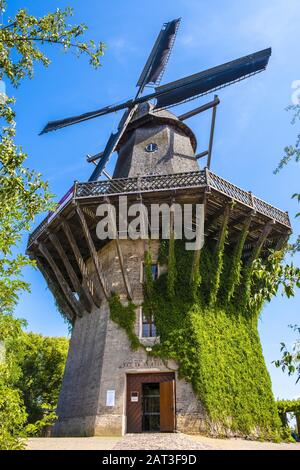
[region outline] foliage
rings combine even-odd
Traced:
[[[51,407],[56,400],[65,357],[65,340],[41,338],[37,335],[27,335],[21,331],[25,323],[11,316],[21,290],[29,290],[29,284],[21,278],[23,266],[35,264],[26,256],[17,252],[17,247],[23,233],[28,230],[36,215],[52,207],[48,186],[42,179],[42,174],[28,168],[26,164],[27,155],[14,141],[16,133],[15,125],[14,99],[2,93],[0,97],[0,117],[1,121],[0,136],[0,261],[0,338],[5,352],[0,364],[0,449],[18,449],[24,446],[25,426],[27,415],[23,401],[23,397],[28,407],[30,419],[39,416],[39,422],[35,429],[43,425],[53,415],[52,411],[42,414],[43,405]],[[99,67],[104,48],[103,42],[97,45],[92,41],[86,42],[79,41],[86,29],[85,25],[70,25],[67,20],[72,13],[71,8],[63,10],[59,9],[40,18],[30,15],[23,9],[19,10],[14,18],[10,18],[7,25],[0,25],[0,80],[6,79],[16,88],[25,77],[33,78],[35,62],[48,67],[50,61],[43,51],[44,45],[60,45],[64,51],[72,50],[79,55],[86,54],[92,66]],[[4,10],[6,2],[0,0],[0,9]],[[24,356],[23,345],[30,356]],[[50,378],[56,366],[56,373]]]
[[[291,435],[291,429],[289,426],[288,420],[287,413],[292,413],[295,417],[300,416],[300,399],[296,399],[292,400],[278,400],[276,403],[277,409],[281,420],[282,426],[282,437],[286,440],[292,442],[296,442]]]
[[[24,427],[26,423],[27,415],[20,391],[15,388],[15,382],[20,378],[20,370],[15,360],[14,349],[18,347],[20,338],[22,334],[22,329],[23,321],[14,319],[10,316],[0,315],[0,343],[1,347],[0,368],[0,449],[6,450],[15,449],[21,449],[25,446],[23,438],[25,437]]]
[[[0,359],[0,449],[18,449],[23,447],[25,435],[39,434],[44,426],[51,423],[55,417],[54,410],[57,404],[57,400],[61,384],[69,341],[65,338],[49,338],[37,334],[23,332],[25,322],[14,318],[9,315],[0,315],[0,342],[3,346],[4,353]]]
[[[11,313],[18,299],[18,293],[23,289],[29,290],[28,284],[24,280],[20,279],[22,268],[28,264],[32,264],[28,257],[21,254],[14,256],[14,248],[18,243],[24,230],[28,230],[30,223],[36,215],[47,207],[50,197],[47,186],[41,179],[41,175],[25,167],[26,154],[14,144],[15,128],[14,113],[10,105],[13,100],[9,99],[4,103],[0,103],[0,118],[6,119],[7,125],[0,130],[0,208],[1,212],[0,227],[0,310],[4,313]]]
[[[24,333],[21,338],[20,351],[18,359],[18,364],[22,373],[16,384],[17,388],[21,391],[28,415],[28,423],[34,423],[41,420],[47,415],[47,411],[55,409],[57,402],[62,380],[68,350],[69,342],[65,337],[45,337],[39,334],[31,333]]]
[[[276,174],[286,165],[294,158],[295,162],[300,162],[300,132],[299,132],[296,139],[295,145],[286,146],[284,150],[285,153],[274,172]],[[291,111],[293,112],[292,125],[295,125],[298,119],[300,119],[300,104],[295,104],[297,105],[291,105],[287,107],[287,111]]]
[[[223,263],[224,247],[226,239],[228,234],[227,227],[229,215],[229,211],[227,206],[219,238],[214,255],[212,258],[211,268],[212,270],[210,278],[210,282],[209,293],[210,299],[209,301],[210,305],[214,305],[216,303],[217,295],[219,290],[220,284],[220,279],[223,268]]]
[[[168,267],[167,288],[167,294],[170,299],[174,297],[175,293],[175,283],[176,275],[175,254],[175,246],[174,231],[170,238],[169,243],[168,263]]]
[[[73,13],[73,8],[67,8],[63,10],[59,9],[52,13],[49,13],[42,17],[38,18],[31,15],[24,9],[20,9],[14,18],[9,19],[8,25],[0,29],[0,65],[3,72],[13,85],[18,85],[21,79],[27,76],[32,79],[34,71],[34,62],[39,62],[46,66],[50,65],[50,60],[41,49],[40,45],[50,44],[61,45],[64,52],[73,48],[77,55],[84,54],[88,56],[90,64],[95,67],[100,66],[100,58],[103,54],[104,48],[104,44],[101,42],[97,45],[94,41],[82,42],[78,40],[85,33],[87,26],[83,24],[77,25],[71,25],[66,22]]]
[[[56,406],[54,406],[50,407],[50,406],[46,404],[47,405],[42,405],[41,408],[43,410],[43,414],[42,418],[32,423],[27,424],[25,429],[26,431],[26,435],[31,437],[44,436],[44,432],[47,427],[52,427],[54,424],[57,418],[56,411],[55,413]]]
[[[120,300],[117,294],[113,294],[109,299],[110,315],[112,320],[125,330],[129,339],[132,350],[136,350],[140,344],[138,338],[134,332],[134,328],[136,316],[135,309],[136,311],[136,306],[131,302],[128,303],[128,305],[123,305]]]
[[[288,350],[285,343],[281,343],[281,351],[282,355],[280,359],[274,361],[276,367],[281,367],[283,371],[288,371],[288,375],[297,374],[296,384],[300,378],[300,336],[299,338],[300,329],[298,325],[292,327],[298,334],[298,338],[295,342],[291,352]],[[295,144],[285,147],[284,151],[285,153],[274,172],[277,173],[286,165],[293,160],[298,164],[300,161],[300,133],[298,131]],[[300,119],[300,104],[288,106],[287,110],[293,112],[292,125],[295,125]],[[290,247],[290,252],[293,254],[300,251],[300,236],[299,233],[296,240]],[[299,202],[300,202],[300,193],[296,192],[291,196]],[[296,217],[300,217],[300,212],[297,212]],[[288,296],[294,295],[295,294],[291,291]]]
[[[0,117],[2,124],[0,131],[0,209],[1,213],[0,226],[0,312],[11,313],[17,301],[19,292],[30,287],[21,277],[21,273],[24,266],[33,264],[28,257],[22,254],[15,254],[15,248],[19,241],[24,230],[28,230],[31,223],[37,214],[52,207],[50,203],[51,197],[47,184],[43,182],[41,174],[26,167],[27,154],[14,143],[15,133],[15,114],[13,109],[14,99],[2,94],[0,98]],[[93,41],[87,42],[79,41],[86,29],[85,25],[71,25],[67,22],[69,17],[72,13],[72,9],[68,8],[64,10],[58,9],[53,13],[49,13],[42,17],[38,18],[28,14],[24,9],[19,10],[14,18],[9,19],[8,25],[0,27],[0,79],[8,79],[13,86],[17,86],[24,77],[33,77],[35,63],[40,63],[47,67],[50,61],[42,49],[45,44],[61,45],[64,50],[73,50],[79,54],[87,55],[91,64],[95,67],[99,66],[104,47],[103,43],[96,45]],[[2,8],[6,4],[2,1]]]
[[[143,272],[144,278],[144,296],[146,296],[150,298],[153,294],[154,280],[153,281],[152,270],[152,259],[150,250],[146,250],[144,256],[144,274]]]
[[[285,295],[288,299],[295,294],[295,287],[300,288],[300,269],[291,264],[290,265],[284,262],[284,256],[285,250],[279,251],[273,251],[271,250],[269,255],[263,262],[260,259],[254,260],[252,271],[252,285],[258,287],[258,290],[252,288],[252,294],[250,299],[250,303],[253,308],[260,309],[265,301],[271,301],[272,297],[276,295],[281,287],[281,295]]]
[[[284,413],[291,412],[297,414],[299,414],[300,412],[300,399],[295,399],[291,400],[278,400],[276,403],[278,410],[279,414]]]
[[[19,391],[10,387],[6,386],[0,378],[0,450],[19,450],[24,448],[25,444],[24,438],[26,435],[24,428],[26,423],[27,416],[23,402]],[[2,366],[0,364],[0,374],[3,374]]]
[[[257,328],[257,322],[263,303],[270,300],[277,291],[280,285],[293,287],[293,283],[299,282],[299,271],[291,266],[288,270],[282,263],[282,254],[271,252],[266,260],[256,260],[250,267],[242,263],[241,256],[245,233],[242,233],[235,249],[225,248],[226,232],[225,228],[219,242],[219,256],[216,257],[216,247],[208,243],[202,248],[199,269],[200,286],[198,284],[195,298],[195,286],[191,286],[191,273],[193,266],[193,252],[184,251],[184,241],[176,240],[174,252],[177,273],[174,288],[174,297],[167,296],[168,272],[155,281],[151,299],[145,295],[143,309],[151,307],[153,311],[160,342],[153,349],[153,354],[160,357],[174,359],[178,363],[180,376],[190,381],[195,392],[203,404],[207,413],[207,423],[208,431],[213,428],[221,434],[226,433],[230,428],[232,432],[275,439],[279,437],[281,427],[272,393],[270,378],[265,365]],[[165,265],[167,261],[168,242],[162,241],[160,246],[159,261]],[[276,282],[276,289],[269,291],[270,282]],[[218,278],[213,297],[210,290]],[[231,286],[231,295],[228,296],[228,286]],[[245,289],[245,282],[249,283],[249,288]]]
[[[294,344],[291,351],[288,350],[285,344],[282,341],[280,350],[282,354],[281,358],[275,361],[273,361],[276,367],[281,368],[284,373],[287,369],[288,375],[292,375],[296,373],[297,377],[296,384],[300,378],[300,339],[297,339]],[[298,333],[298,337],[300,334],[300,327],[297,325],[290,325],[288,326]]]
[[[192,254],[185,252],[182,242],[177,241],[175,247],[177,270],[180,274],[176,280],[175,289],[176,295],[174,299],[166,299],[165,295],[167,279],[167,274],[161,276],[155,283],[156,294],[154,316],[161,343],[154,348],[154,354],[176,360],[179,366],[180,376],[190,381],[195,392],[202,402],[207,413],[207,426],[217,426],[220,433],[224,433],[229,429],[237,433],[250,434],[258,434],[263,437],[276,437],[279,433],[280,425],[271,389],[271,382],[265,365],[257,329],[257,321],[260,310],[257,304],[251,304],[251,297],[255,291],[260,292],[262,287],[251,270],[251,285],[246,299],[241,299],[241,291],[237,291],[230,301],[223,293],[228,280],[226,275],[220,275],[219,289],[215,289],[215,300],[213,304],[209,290],[219,268],[213,260],[214,247],[207,244],[202,248],[200,267],[201,282],[196,301],[188,287],[192,262]],[[225,253],[223,244],[223,255],[218,258],[223,265],[224,271],[236,264],[236,257],[229,250]],[[238,276],[245,275],[245,268]]]
[[[229,303],[232,298],[235,292],[235,288],[240,284],[241,278],[241,271],[242,265],[241,258],[242,252],[246,238],[248,233],[248,229],[246,225],[245,225],[241,233],[238,241],[235,246],[232,256],[232,260],[227,279],[226,288],[226,298]]]

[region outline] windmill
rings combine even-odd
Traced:
[[[103,152],[88,158],[88,161],[98,162],[88,181],[96,181],[103,173],[109,176],[105,171],[108,161],[118,145],[139,105],[154,101],[154,112],[174,106],[197,98],[242,80],[265,70],[271,54],[271,47],[240,58],[160,86],[161,80],[166,68],[175,40],[181,19],[179,18],[164,24],[156,40],[136,85],[138,89],[135,97],[116,105],[111,105],[86,113],[67,118],[49,122],[40,133],[42,134],[121,110],[125,110],[116,132],[111,134]],[[211,151],[216,111],[216,107],[219,101],[216,95],[213,101],[180,116],[181,121],[213,107],[212,120],[209,149],[195,157],[201,158],[208,155],[208,168],[210,167]],[[146,86],[154,87],[154,93],[142,95]]]
[[[27,253],[35,261],[55,299],[58,309],[72,325],[72,335],[57,410],[58,419],[53,432],[58,436],[122,435],[126,432],[160,431],[194,433],[219,429],[220,421],[213,422],[205,410],[205,401],[195,394],[189,381],[180,378],[178,363],[149,353],[157,342],[164,341],[163,335],[156,336],[155,317],[145,311],[145,256],[150,255],[152,279],[165,275],[159,287],[163,309],[178,302],[174,318],[180,312],[183,324],[193,309],[180,298],[184,290],[193,292],[201,269],[205,292],[197,312],[197,321],[204,315],[201,327],[209,343],[194,348],[193,358],[201,365],[207,347],[215,346],[220,337],[223,349],[224,339],[218,322],[220,301],[222,320],[225,316],[224,293],[229,291],[229,266],[236,273],[236,265],[246,268],[246,278],[252,264],[258,257],[267,255],[270,248],[279,251],[292,231],[288,214],[209,170],[218,97],[178,116],[165,109],[212,92],[262,71],[266,68],[272,49],[266,49],[161,86],[160,82],[173,46],[180,21],[176,19],[163,25],[137,83],[137,94],[130,100],[77,116],[48,123],[41,133],[51,131],[123,109],[124,113],[116,131],[109,138],[104,151],[87,158],[96,165],[88,183],[76,181],[72,187],[29,236]],[[254,377],[262,381],[264,364],[256,361],[261,349],[255,323],[247,308],[243,309],[233,296],[228,307],[234,333],[230,344],[238,355],[228,354],[228,363],[222,358],[222,379],[232,385],[233,372],[237,383],[251,383],[248,388],[225,387],[223,402],[237,403],[237,411],[249,399],[245,409],[254,411],[255,437],[261,424],[260,415],[251,405],[262,401],[262,387],[252,387]],[[178,208],[202,206],[206,254],[197,246],[191,256],[184,256],[185,262],[173,270],[169,259],[174,260],[175,220],[175,203]],[[212,120],[208,150],[196,154],[196,138],[192,129],[183,122],[193,116],[212,108]],[[135,219],[135,211],[144,212],[151,214],[147,224],[150,240],[128,236],[130,225]],[[156,222],[152,220],[151,207],[161,209],[170,207],[168,216],[170,241],[165,259],[159,259],[164,218],[159,212]],[[108,238],[98,237],[99,207],[106,210],[108,202],[115,210],[115,218],[108,213],[111,230]],[[202,225],[194,212],[189,224],[184,216],[179,225],[184,229],[195,228],[195,237],[202,236]],[[255,354],[255,360],[240,369],[240,351],[248,350],[250,344]],[[182,286],[171,301],[166,276],[175,277]],[[267,371],[267,382],[264,391],[270,417],[275,413]],[[115,149],[119,154],[112,178],[104,170]],[[242,274],[235,288],[238,296],[246,288]],[[206,322],[207,313],[212,301],[214,301],[214,320]],[[208,156],[207,167],[200,170],[197,159]],[[184,333],[179,322],[178,338],[174,342],[176,348]],[[211,323],[217,326],[215,340],[211,341]],[[154,87],[153,93],[144,93],[146,86]],[[129,219],[123,221],[121,208]],[[212,364],[216,364],[215,354],[211,354]],[[109,178],[96,181],[103,174]],[[227,423],[233,422],[229,413]]]

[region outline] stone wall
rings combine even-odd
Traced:
[[[54,435],[61,436],[121,435],[126,432],[126,374],[136,372],[168,372],[177,370],[177,365],[172,361],[167,362],[149,357],[143,348],[133,352],[130,348],[127,336],[123,329],[110,320],[108,303],[103,301],[100,309],[95,308],[91,313],[77,319],[72,333],[69,352],[57,412],[59,419],[54,429]],[[201,432],[204,412],[199,402],[195,397],[189,383],[183,380],[179,380],[176,372],[176,400],[177,428],[182,431],[189,432]],[[144,241],[120,240],[125,266],[133,290],[134,302],[137,306],[143,302],[142,268],[145,247]],[[114,242],[112,240],[99,253],[108,283],[112,291],[119,293],[125,303],[126,295],[121,271]],[[115,390],[115,406],[106,406],[106,394],[108,390]],[[158,253],[159,241],[152,241],[151,246],[154,260]],[[136,334],[139,335],[140,327],[139,307],[137,309]],[[88,266],[91,277],[93,274],[93,265],[89,261]]]

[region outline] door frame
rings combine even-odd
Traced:
[[[130,381],[129,377],[135,376],[141,378],[140,385],[140,408],[141,406],[141,388],[142,383],[160,383],[166,381],[170,381],[174,380],[174,398],[175,414],[174,433],[177,429],[177,420],[176,397],[176,371],[143,371],[139,372],[135,371],[131,371],[126,373],[126,377],[125,382],[126,386],[125,401],[125,433],[143,433],[142,428],[140,422],[140,429],[136,431],[128,430],[128,416],[129,410],[128,408],[130,403],[129,400],[130,391],[129,388]],[[149,380],[142,382],[143,376]],[[140,409],[141,414],[140,421],[142,418],[142,410]],[[161,380],[156,380],[156,378],[161,378]]]

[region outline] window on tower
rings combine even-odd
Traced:
[[[146,317],[141,308],[141,337],[144,338],[149,338],[156,337],[156,328],[153,315],[149,316],[147,315]]]
[[[151,267],[151,271],[153,280],[156,280],[158,277],[158,264],[152,264]]]
[[[159,277],[159,265],[156,263],[152,263],[151,265],[151,269],[152,277],[154,281]],[[144,283],[146,276],[146,268],[144,262],[141,262],[140,277],[140,282],[143,283]]]
[[[157,151],[158,149],[158,145],[155,143],[149,143],[145,148],[146,152],[147,152],[151,153]]]

